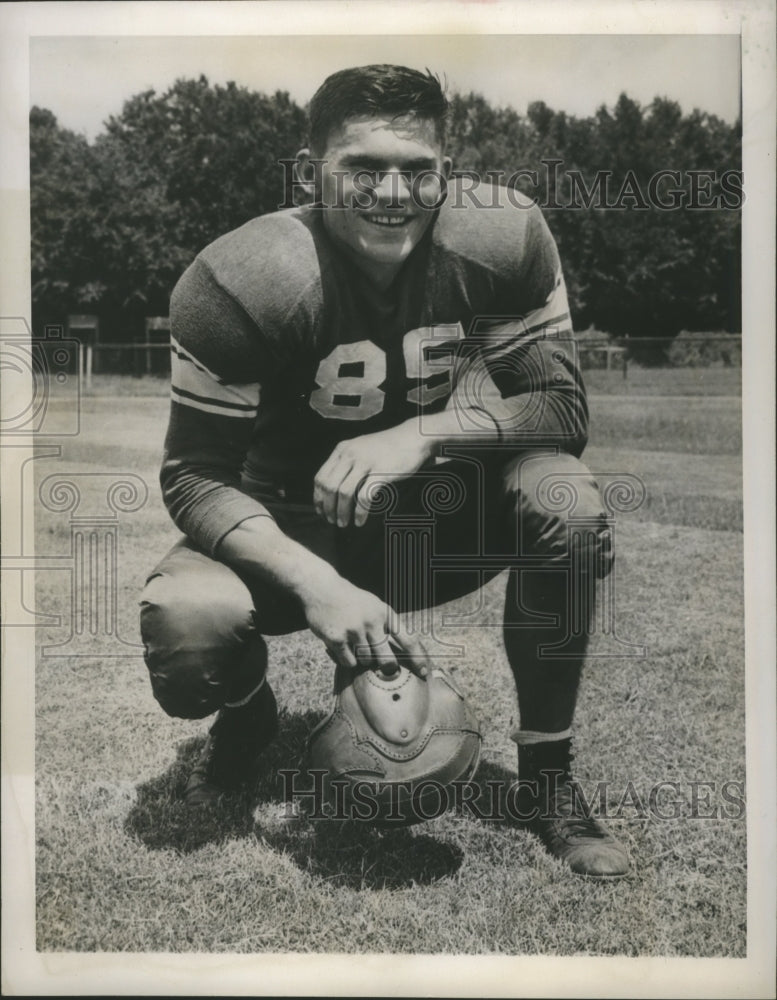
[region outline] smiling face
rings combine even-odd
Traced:
[[[326,150],[319,156],[325,161],[321,175],[324,222],[329,234],[372,280],[384,287],[391,282],[404,261],[418,244],[434,217],[434,208],[439,206],[445,177],[450,174],[450,160],[443,155],[433,122],[409,116],[401,119],[376,117],[350,119],[328,137]]]

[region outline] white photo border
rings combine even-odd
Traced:
[[[9,3],[0,7],[0,123],[3,154],[0,160],[0,316],[30,317],[28,135],[30,38],[43,35],[291,35],[382,34],[606,33],[741,34],[742,55],[745,203],[743,209],[743,404],[745,534],[747,774],[750,797],[748,812],[748,944],[747,959],[602,958],[417,956],[288,955],[37,953],[34,946],[34,638],[30,629],[3,629],[2,721],[3,889],[2,957],[4,995],[119,995],[562,996],[567,997],[772,996],[775,940],[775,846],[774,427],[775,11],[770,0],[660,0],[642,3],[553,1],[543,3],[411,2],[209,2]],[[4,489],[3,533],[13,531],[15,489]]]

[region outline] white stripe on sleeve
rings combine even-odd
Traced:
[[[226,416],[248,419],[253,419],[257,416],[260,394],[260,383],[227,383],[218,377],[173,339],[171,345],[171,395],[176,402],[201,411]]]

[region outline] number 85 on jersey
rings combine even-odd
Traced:
[[[319,365],[315,377],[317,387],[310,395],[310,406],[324,418],[347,420],[365,420],[380,414],[385,402],[385,391],[379,387],[385,382],[387,373],[386,356],[383,350],[370,340],[339,344]],[[451,393],[451,374],[456,358],[455,343],[465,338],[461,323],[418,328],[408,332],[403,339],[403,354],[406,378],[417,381],[418,385],[407,391],[407,402],[423,408]]]

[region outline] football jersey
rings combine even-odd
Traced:
[[[385,429],[446,407],[481,413],[483,430],[519,447],[552,443],[579,455],[585,443],[587,411],[575,354],[565,289],[555,243],[538,208],[515,192],[486,185],[471,188],[452,181],[445,201],[388,289],[379,289],[328,236],[321,209],[306,205],[261,216],[206,246],[180,279],[171,298],[172,375],[170,420],[161,477],[165,502],[182,531],[211,553],[224,535],[246,518],[267,512],[261,496],[286,496],[309,504],[315,475],[339,440]]]

